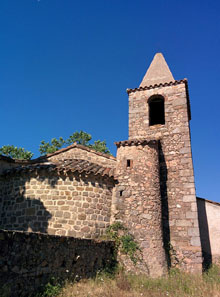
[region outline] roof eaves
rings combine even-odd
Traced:
[[[185,83],[187,86],[187,79],[185,78],[181,80],[179,80],[171,81],[166,83],[162,83],[153,85],[131,89],[129,88],[126,90],[128,94],[132,93],[132,92],[148,90],[156,88],[169,86],[176,85],[183,83]]]
[[[133,146],[131,145],[136,146],[140,145],[157,144],[159,140],[160,139],[132,139],[123,141],[115,142],[115,145],[119,148],[121,146]]]
[[[43,170],[55,171],[60,174],[61,173],[67,174],[69,172],[73,172],[84,173],[94,175],[99,175],[103,177],[107,176],[106,177],[114,179],[114,170],[111,169],[113,168],[104,167],[88,161],[77,159],[71,159],[73,160],[68,160],[56,163],[51,163],[33,164],[29,164],[26,166],[21,166],[13,167],[9,169],[5,169],[0,175],[1,176],[7,176],[24,172],[32,172],[36,171]]]

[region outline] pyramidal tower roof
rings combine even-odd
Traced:
[[[144,87],[157,84],[164,83],[168,83],[172,81],[175,81],[173,76],[166,62],[162,53],[156,53],[156,54],[153,59],[140,85],[140,87]]]

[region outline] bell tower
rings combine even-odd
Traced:
[[[162,205],[163,238],[166,250],[169,250],[169,265],[182,267],[186,271],[201,271],[202,264],[200,238],[198,224],[198,218],[195,189],[191,148],[190,129],[189,122],[191,118],[187,79],[175,80],[162,54],[157,52],[139,87],[135,89],[128,89],[129,99],[129,139],[153,139],[159,141],[160,184],[160,190]]]
[[[126,89],[129,96],[129,140],[117,142],[117,165],[116,172],[119,183],[116,189],[115,218],[124,222],[139,243],[143,251],[145,263],[150,275],[157,275],[159,269],[163,274],[167,267],[178,267],[186,271],[197,272],[202,272],[202,259],[200,238],[198,224],[198,219],[191,148],[190,131],[189,122],[191,118],[187,80],[175,80],[162,54],[157,52],[139,87],[134,89]]]

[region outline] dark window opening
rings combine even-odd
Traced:
[[[127,162],[127,167],[130,167],[131,165],[131,160],[128,159]]]
[[[120,197],[122,197],[123,191],[122,189],[120,192]]]
[[[150,126],[160,124],[165,124],[165,120],[164,103],[164,99],[161,97],[156,97],[149,101],[149,124]]]

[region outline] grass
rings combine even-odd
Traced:
[[[177,270],[171,270],[169,276],[154,279],[144,276],[139,276],[126,274],[122,271],[118,272],[113,278],[100,273],[95,279],[84,280],[74,283],[67,283],[61,290],[57,297],[142,297],[184,297],[188,296],[193,297],[220,297],[220,267],[214,266],[202,275],[194,275],[180,272]]]

